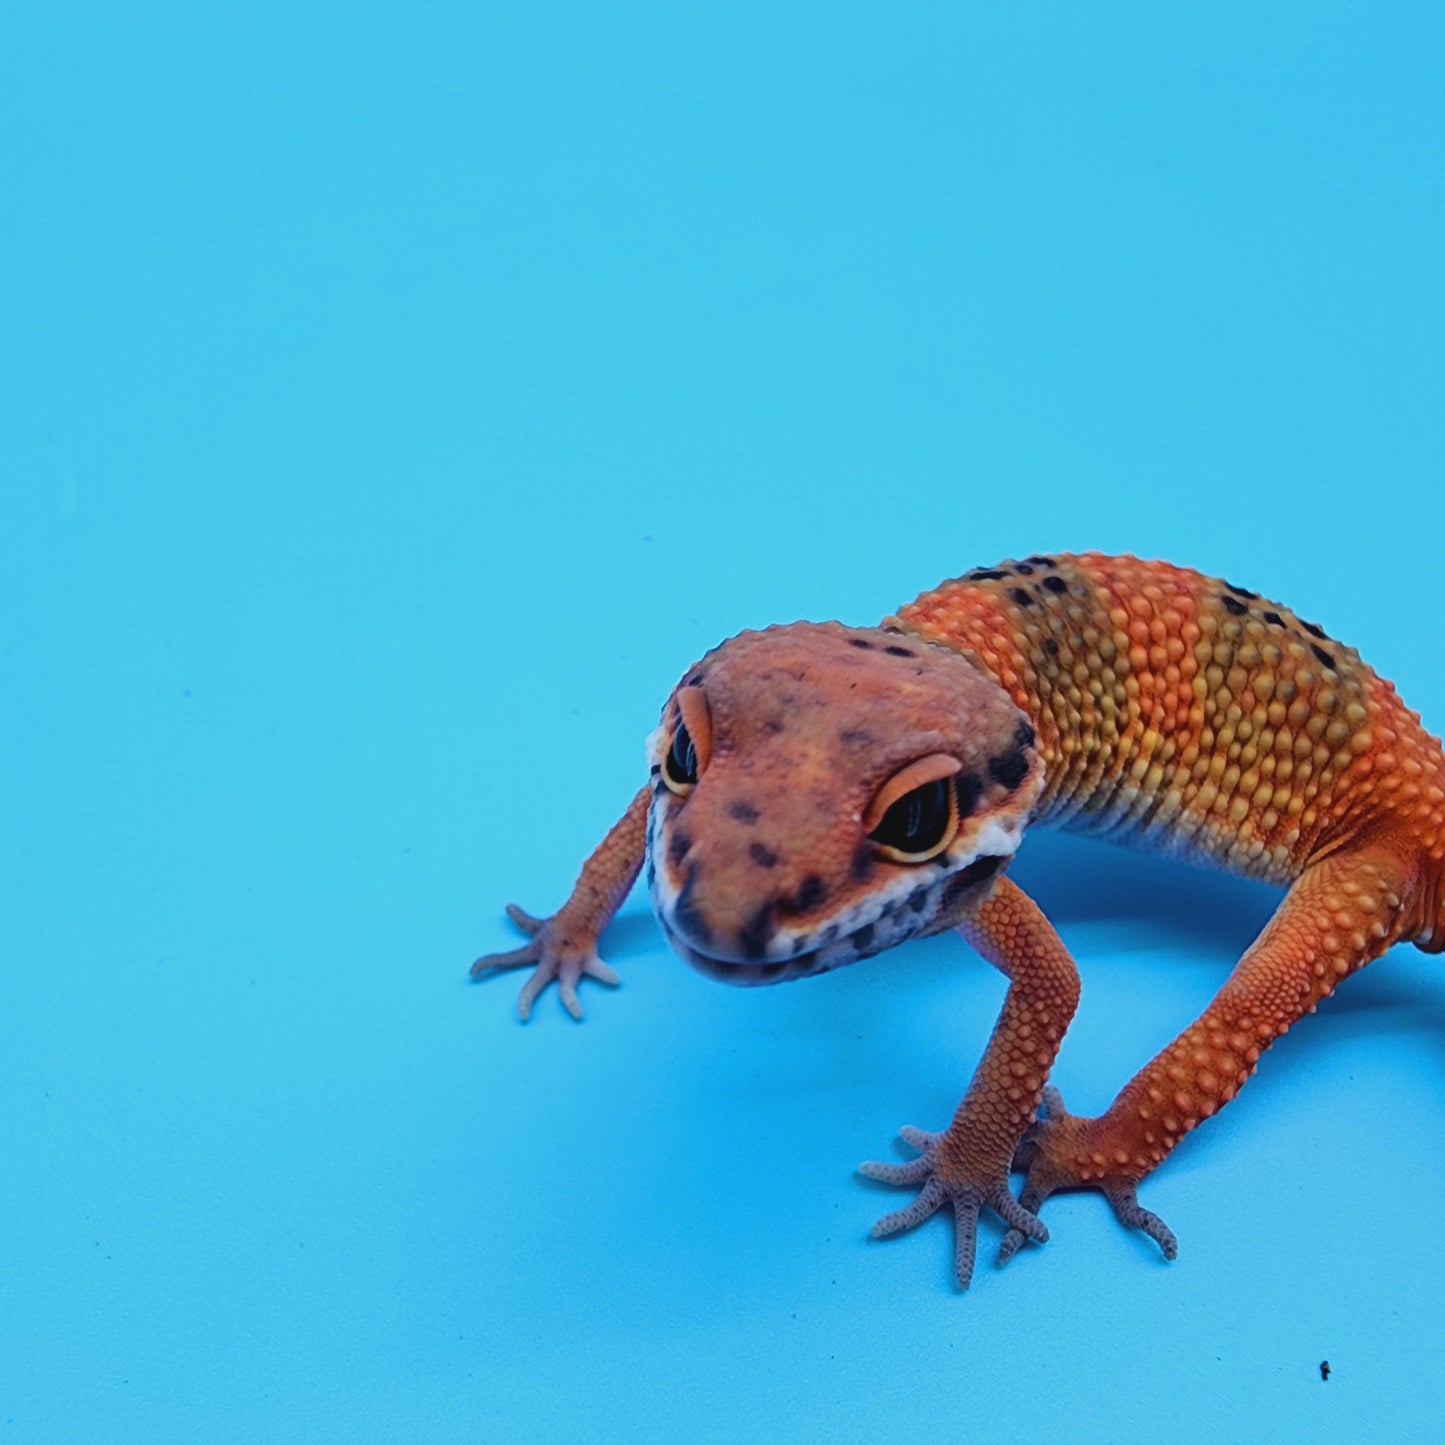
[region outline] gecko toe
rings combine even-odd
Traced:
[[[1166,1260],[1173,1261],[1178,1255],[1177,1237],[1158,1215],[1138,1205],[1136,1188],[1132,1184],[1112,1183],[1104,1188],[1105,1195],[1119,1221],[1127,1227],[1139,1230],[1154,1240]]]

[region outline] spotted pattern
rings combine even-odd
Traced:
[[[944,585],[902,609],[895,620],[909,632],[962,650],[998,679],[1038,728],[1047,781],[1035,820],[1104,835],[1170,855],[1283,884],[1298,876],[1308,858],[1373,818],[1394,817],[1421,840],[1434,863],[1445,859],[1445,757],[1414,714],[1351,648],[1329,639],[1322,628],[1240,587],[1165,564],[1091,554],[1061,558],[1042,581],[1007,563]],[[1011,595],[1022,588],[1031,592],[1031,606],[1020,608]]]
[[[513,911],[531,942],[476,961],[472,976],[531,962],[520,1011],[554,978],[574,1014],[579,978],[615,979],[595,953],[597,938],[642,867],[665,934],[699,969],[734,983],[770,983],[822,972],[952,925],[1011,979],[1003,1014],[953,1124],[940,1136],[909,1135],[924,1153],[906,1166],[869,1166],[872,1177],[921,1186],[916,1202],[879,1223],[883,1234],[916,1222],[950,1199],[959,1224],[958,1277],[969,1278],[978,1208],[993,1207],[1010,1226],[1000,1257],[1045,1234],[1033,1212],[1058,1187],[1099,1186],[1124,1224],[1147,1231],[1172,1259],[1174,1235],[1136,1201],[1135,1187],[1189,1131],[1233,1099],[1272,1042],[1397,940],[1445,950],[1445,753],[1387,683],[1321,625],[1230,581],[1128,556],[1038,555],[974,570],[923,595],[875,630],[803,623],[733,637],[683,676],[690,716],[710,722],[711,746],[685,796],[668,789],[660,773],[683,713],[675,694],[648,746],[650,781],[590,859],[564,908],[545,921]],[[1078,979],[1058,935],[1002,872],[1030,822],[1074,828],[1287,886],[1281,907],[1203,1014],[1136,1074],[1098,1118],[1074,1117],[1044,1084],[1078,998]],[[913,864],[879,855],[862,821],[886,782],[941,759],[957,800],[958,829],[938,855]],[[1018,1202],[1006,1192],[1016,1148],[1028,1174]],[[1042,1098],[1048,1117],[1030,1123]]]

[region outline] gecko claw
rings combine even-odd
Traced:
[[[1033,1216],[1051,1194],[1061,1189],[1096,1188],[1102,1192],[1120,1223],[1131,1229],[1137,1229],[1155,1241],[1166,1260],[1175,1260],[1178,1252],[1177,1238],[1159,1216],[1139,1205],[1137,1197],[1137,1180],[1125,1177],[1080,1177],[1070,1163],[1078,1149],[1068,1143],[1087,1122],[1069,1114],[1057,1089],[1049,1085],[1043,1093],[1044,1117],[1032,1124],[1015,1154],[1014,1168],[1026,1170],[1026,1179],[1017,1203]],[[999,1246],[998,1264],[1006,1264],[1024,1243],[1025,1233],[1014,1227],[1005,1235]]]
[[[553,982],[557,982],[559,999],[572,1018],[581,1021],[583,1013],[577,987],[584,976],[614,987],[620,984],[621,977],[593,951],[584,952],[552,938],[552,919],[538,919],[513,903],[506,906],[507,915],[516,926],[530,936],[527,942],[514,949],[482,956],[470,964],[469,977],[474,983],[493,973],[533,963],[534,968],[519,992],[517,1004],[519,1017],[524,1022],[529,1020],[535,1000]]]
[[[1046,1227],[1009,1194],[1006,1177],[995,1183],[980,1183],[947,1177],[939,1173],[939,1149],[944,1135],[906,1126],[899,1133],[905,1141],[921,1151],[918,1158],[901,1164],[869,1161],[859,1166],[859,1172],[880,1182],[907,1187],[922,1185],[912,1204],[879,1218],[870,1231],[873,1238],[883,1238],[909,1230],[933,1215],[947,1202],[952,1206],[955,1224],[955,1273],[959,1289],[968,1290],[974,1270],[978,1219],[984,1207],[992,1209],[1013,1230],[1043,1243],[1049,1237]]]

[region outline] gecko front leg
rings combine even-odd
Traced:
[[[1136,1185],[1165,1159],[1186,1133],[1231,1101],[1253,1073],[1263,1052],[1344,980],[1410,932],[1414,871],[1407,848],[1394,838],[1382,837],[1346,845],[1310,864],[1292,886],[1268,924],[1200,1018],[1133,1077],[1103,1116],[1070,1115],[1056,1091],[1047,1091],[1046,1116],[1030,1129],[1017,1161],[1028,1172],[1019,1203],[1035,1212],[1054,1191],[1094,1187],[1104,1193],[1120,1222],[1152,1237],[1168,1260],[1176,1257],[1178,1241],[1160,1218],[1137,1203]],[[1004,1238],[999,1260],[1004,1263],[1024,1241],[1016,1230]]]
[[[646,847],[646,828],[651,789],[644,786],[585,863],[569,898],[555,914],[540,920],[513,904],[506,905],[509,918],[531,938],[517,949],[481,956],[470,966],[470,979],[477,982],[495,973],[528,964],[535,965],[518,996],[518,1011],[522,1021],[529,1019],[533,1003],[550,982],[557,980],[560,999],[573,1018],[581,1020],[582,1010],[576,987],[584,975],[613,986],[621,981],[615,971],[599,957],[597,950],[601,933],[626,898],[642,866]]]
[[[1016,1201],[1008,1188],[1014,1154],[1033,1119],[1061,1042],[1081,994],[1077,969],[1062,941],[1034,902],[1005,876],[984,900],[974,900],[949,920],[982,957],[1000,969],[1011,980],[1005,1002],[984,1055],[949,1128],[938,1135],[905,1128],[903,1138],[922,1151],[919,1158],[902,1165],[872,1162],[860,1166],[863,1174],[887,1183],[922,1186],[914,1204],[879,1220],[872,1231],[876,1238],[901,1232],[929,1217],[946,1201],[952,1204],[956,1226],[956,1274],[960,1288],[967,1289],[972,1277],[978,1216],[985,1205],[1000,1215],[1011,1230],[1043,1243],[1049,1235],[1039,1219]]]

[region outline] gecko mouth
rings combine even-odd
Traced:
[[[839,921],[828,923],[812,933],[794,935],[788,956],[745,959],[709,954],[685,938],[670,917],[670,910],[654,897],[654,910],[666,939],[677,953],[706,977],[736,986],[768,985],[818,975],[886,950],[908,939],[936,931],[935,920],[966,893],[987,885],[1007,858],[989,855],[933,885],[916,886],[907,894],[888,900],[870,917],[845,931]]]
[[[676,952],[706,977],[737,986],[767,985],[818,975],[886,950],[925,931],[938,910],[941,890],[919,887],[898,904],[889,903],[871,918],[844,933],[837,922],[828,924],[810,935],[796,935],[789,956],[749,960],[724,957],[703,952],[681,935],[662,907],[655,910],[665,937]]]

